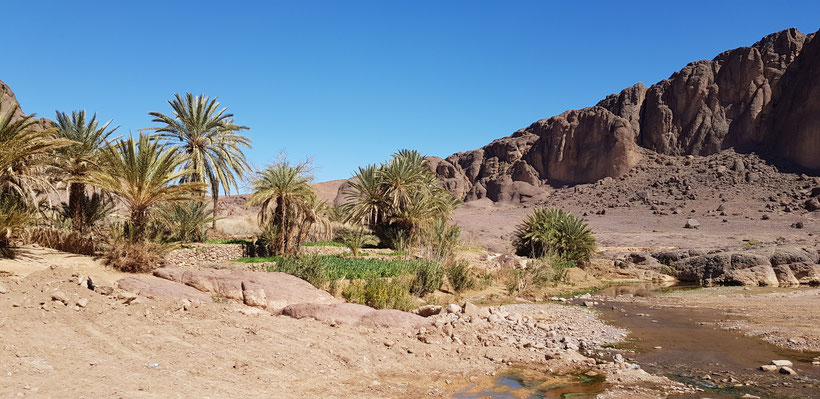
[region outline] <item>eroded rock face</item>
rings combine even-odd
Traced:
[[[792,28],[766,36],[754,45],[727,51],[712,59],[693,62],[666,79],[647,88],[640,83],[606,98],[593,107],[569,111],[540,121],[477,150],[454,154],[444,160],[437,158],[428,160],[432,168],[456,197],[468,201],[487,197],[494,201],[525,202],[548,194],[547,185],[590,183],[608,177],[620,177],[639,162],[643,151],[648,150],[670,155],[709,155],[731,147],[741,150],[767,150],[767,155],[788,161],[812,172],[820,169],[820,90],[820,42]]]
[[[697,254],[684,251],[665,253],[653,253],[652,256],[660,262],[669,264],[677,271],[677,278],[681,281],[707,284],[711,283],[722,284],[785,287],[803,284],[820,285],[820,255],[817,250],[809,248],[771,248],[752,251],[732,252],[721,252],[709,254]]]

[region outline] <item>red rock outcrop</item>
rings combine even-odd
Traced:
[[[548,194],[547,185],[589,183],[608,177],[621,177],[641,160],[643,151],[650,150],[669,155],[709,155],[731,147],[741,151],[754,150],[811,172],[820,171],[820,77],[820,40],[812,40],[816,34],[806,36],[793,28],[766,36],[754,45],[727,51],[712,59],[693,62],[666,79],[647,88],[640,83],[607,97],[593,107],[570,111],[542,120],[479,149],[454,154],[445,159],[429,158],[427,162],[456,197],[467,200],[489,198],[494,201],[524,202]]]

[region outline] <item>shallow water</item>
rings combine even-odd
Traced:
[[[594,398],[605,389],[605,385],[603,376],[588,377],[584,375],[567,375],[561,376],[538,373],[532,370],[521,370],[511,369],[497,375],[493,379],[477,382],[451,397],[458,399],[477,399],[481,398],[504,399],[519,399],[523,398],[532,399],[557,399],[570,398],[581,399]]]
[[[629,341],[618,348],[633,351],[625,353],[626,357],[639,364],[650,373],[663,375],[704,388],[707,392],[688,397],[736,398],[747,393],[768,398],[820,398],[820,366],[811,365],[811,359],[819,353],[800,352],[778,347],[756,338],[745,336],[738,332],[720,329],[713,324],[724,317],[720,311],[700,308],[656,308],[641,304],[618,302],[616,297],[615,301],[602,301],[602,317],[614,325],[630,330]],[[672,289],[692,289],[688,287],[677,288],[630,285],[600,291],[597,295],[615,296],[620,294],[649,295]],[[787,376],[774,372],[758,371],[760,365],[768,364],[775,359],[787,359],[793,361],[797,376]],[[720,382],[733,377],[736,381]],[[734,384],[744,384],[738,388]]]

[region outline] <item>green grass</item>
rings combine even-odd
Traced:
[[[345,247],[346,246],[342,243],[333,241],[316,241],[312,242],[307,242],[302,244],[302,246],[310,247],[319,246],[343,247]]]
[[[229,239],[225,240],[207,240],[206,243],[209,244],[236,244],[251,245],[252,243],[253,242],[247,240],[241,239]]]
[[[414,273],[420,268],[430,263],[418,260],[385,260],[373,258],[366,259],[335,255],[319,255],[320,262],[329,280],[346,279],[350,280],[392,277]],[[257,257],[253,258],[241,258],[234,261],[245,263],[254,263],[271,262],[282,263],[283,257]],[[279,264],[268,268],[268,272],[284,271],[288,270],[280,270]]]

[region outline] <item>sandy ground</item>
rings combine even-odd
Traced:
[[[639,386],[642,397],[657,397],[681,387],[624,363],[599,364],[573,350],[559,347],[561,340],[611,342],[620,332],[606,328],[589,310],[559,305],[530,305],[510,308],[551,325],[564,336],[552,339],[550,347],[526,345],[527,331],[545,331],[503,319],[496,329],[482,321],[484,335],[473,334],[469,321],[456,326],[464,335],[464,344],[451,337],[445,324],[427,331],[407,332],[349,326],[332,326],[312,320],[298,320],[283,316],[276,316],[225,300],[191,306],[186,311],[179,300],[140,298],[131,302],[119,289],[106,296],[77,284],[75,274],[89,275],[99,284],[121,277],[93,259],[31,248],[25,258],[0,262],[0,397],[89,398],[197,397],[208,398],[246,397],[330,397],[353,398],[448,397],[513,366],[563,373],[582,372],[593,368],[612,379],[620,389]]]

